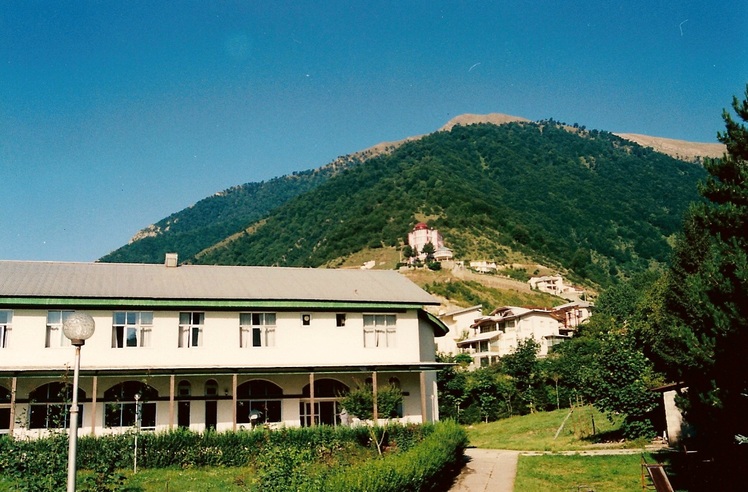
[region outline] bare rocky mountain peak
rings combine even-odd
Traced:
[[[650,147],[656,151],[660,152],[680,160],[691,162],[705,157],[712,158],[721,157],[727,149],[722,143],[706,143],[692,142],[674,139],[627,133],[613,133],[622,138],[636,143],[644,147]]]

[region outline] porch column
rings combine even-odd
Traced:
[[[96,412],[97,400],[97,396],[98,376],[92,376],[92,392],[91,415],[91,420],[90,418],[91,426],[91,436],[95,435],[96,419],[97,410]]]
[[[232,376],[232,427],[233,431],[237,431],[237,396],[238,378],[238,374],[234,373]]]
[[[420,395],[421,407],[422,423],[427,423],[427,410],[426,387],[426,377],[425,372],[421,371],[420,374]]]
[[[175,398],[175,374],[171,374],[169,382],[169,430],[173,429],[174,425],[174,418],[175,410],[174,412]]]
[[[310,394],[310,426],[315,426],[315,396],[314,385],[315,379],[313,371],[309,376]]]
[[[9,434],[11,436],[13,436],[15,420],[16,406],[17,377],[13,376],[11,380],[11,392],[10,411]]]
[[[372,375],[373,399],[373,420],[375,425],[379,418],[378,411],[378,403],[377,399],[378,393],[377,372],[373,370]]]

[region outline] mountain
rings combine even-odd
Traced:
[[[313,266],[339,266],[346,257],[365,249],[398,248],[412,225],[422,220],[439,229],[459,259],[489,259],[510,263],[520,258],[567,270],[575,277],[606,285],[613,278],[647,268],[653,262],[665,261],[670,251],[669,240],[680,226],[681,214],[696,197],[696,182],[706,174],[700,166],[673,158],[607,132],[571,127],[552,121],[530,122],[521,118],[491,115],[498,124],[474,123],[488,118],[469,114],[440,132],[378,146],[337,160],[324,167],[260,183],[241,185],[206,199],[151,226],[129,244],[104,257],[101,261],[161,262],[166,251],[178,251],[181,260],[198,263],[251,264]]]

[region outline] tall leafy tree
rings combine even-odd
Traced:
[[[748,130],[744,124],[748,119],[748,85],[744,101],[734,97],[732,107],[740,120],[735,120],[727,110],[723,112],[726,130],[718,134],[718,139],[727,146],[727,151],[721,159],[707,160],[705,164],[708,175],[698,190],[705,200],[693,205],[686,216],[683,233],[677,242],[665,297],[666,308],[673,318],[662,334],[669,342],[661,344],[657,356],[668,364],[671,379],[686,383],[684,406],[686,419],[695,428],[695,437],[702,451],[716,457],[718,464],[729,466],[748,462],[748,444],[741,444],[741,436],[748,436]],[[733,468],[733,477],[740,468]]]

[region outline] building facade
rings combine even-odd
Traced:
[[[471,354],[474,366],[485,366],[497,362],[499,358],[514,352],[521,340],[534,339],[539,345],[539,357],[545,357],[552,347],[569,339],[583,320],[574,317],[575,324],[571,325],[564,324],[568,314],[572,310],[570,304],[560,308],[547,309],[506,306],[496,309],[488,316],[481,317],[474,320],[469,337],[455,342],[461,353]]]
[[[61,331],[65,319],[76,310],[92,315],[97,330],[81,349],[80,387],[78,391],[80,434],[96,435],[127,430],[136,425],[143,429],[162,430],[175,428],[233,430],[261,423],[273,427],[340,423],[340,398],[351,388],[368,381],[376,387],[391,384],[402,388],[402,421],[423,422],[438,420],[436,383],[435,336],[445,335],[448,328],[422,308],[439,302],[397,272],[287,268],[178,265],[167,260],[166,265],[0,261],[0,433],[36,437],[55,427],[66,427],[72,388],[74,349]]]

